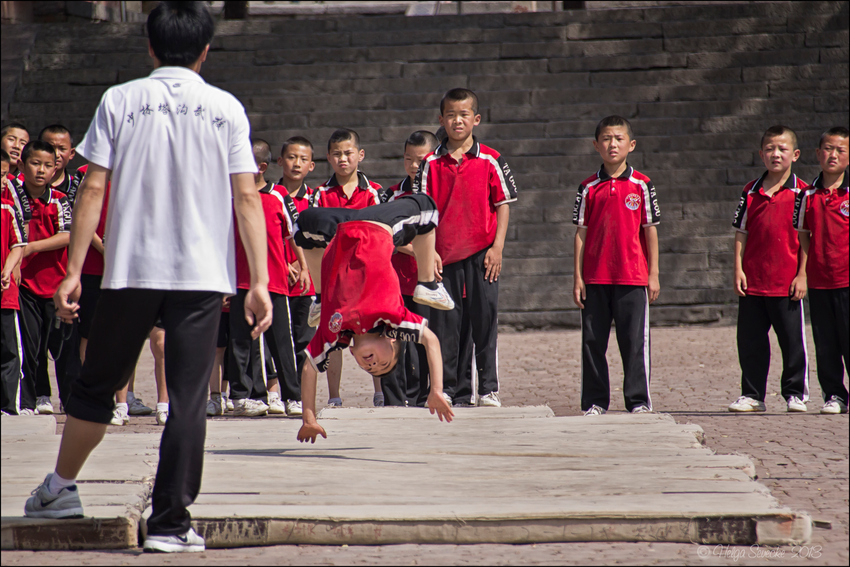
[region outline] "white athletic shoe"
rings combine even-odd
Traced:
[[[34,416],[38,414],[35,411],[31,409],[25,408],[26,409],[21,409],[18,414],[20,416]]]
[[[38,396],[36,403],[36,413],[40,415],[50,415],[54,413],[54,409],[51,403],[49,396]]]
[[[141,399],[134,397],[133,401],[129,405],[129,415],[149,415],[153,413],[153,408],[147,406],[143,403]]]
[[[373,396],[373,406],[376,407],[384,407],[385,403],[384,393],[380,392],[376,392]]]
[[[302,401],[292,400],[287,400],[285,403],[286,415],[290,417],[301,417],[303,414],[302,405]]]
[[[652,413],[648,406],[644,405],[645,404],[640,404],[632,409],[631,412],[633,414]]]
[[[245,417],[253,417],[266,415],[269,409],[269,406],[260,400],[248,399],[243,399],[239,400],[234,400],[234,416]]]
[[[110,423],[112,425],[121,426],[128,425],[130,420],[126,408],[116,406],[113,412],[113,417]]]
[[[729,412],[762,412],[766,411],[765,403],[746,396],[741,396],[727,408]]]
[[[62,488],[56,496],[47,489],[53,473],[49,473],[38,487],[31,492],[32,496],[25,503],[25,516],[33,518],[39,518],[62,519],[83,517],[83,509],[76,485]]]
[[[803,401],[799,397],[795,396],[791,396],[787,401],[787,412],[807,412],[807,407]]]
[[[608,412],[607,410],[599,406],[594,404],[591,408],[584,413],[584,416],[602,415]]]
[[[319,325],[321,313],[321,304],[313,300],[310,306],[307,322],[308,326],[312,327],[316,327]]]
[[[206,416],[220,416],[224,413],[221,393],[213,393],[207,403]]]
[[[222,393],[222,398],[224,411],[229,412],[234,412],[234,407],[233,400],[227,395]]]
[[[833,395],[822,407],[820,411],[821,414],[841,414],[848,413],[848,405],[838,397]]]
[[[163,552],[167,553],[188,552],[201,552],[205,551],[205,541],[191,527],[185,534],[168,536],[162,535],[148,535],[143,545],[144,552]]]
[[[414,290],[413,301],[439,310],[454,310],[455,304],[442,282],[438,282],[437,289],[432,290],[421,284],[417,284]]]
[[[163,411],[157,410],[156,413],[156,423],[163,426],[167,423],[169,413],[168,410]]]
[[[286,413],[286,407],[280,398],[280,394],[273,392],[268,392],[268,414],[285,415]]]
[[[479,398],[477,406],[481,407],[501,407],[501,402],[497,392],[492,392],[488,394]]]
[[[342,407],[342,399],[340,398],[330,398],[328,401],[327,407]]]

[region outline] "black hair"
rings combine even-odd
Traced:
[[[361,148],[359,135],[353,130],[345,128],[340,128],[333,132],[328,142],[328,151],[331,151],[331,145],[346,141],[352,140],[358,150]]]
[[[444,127],[440,126],[436,132],[435,136],[440,144],[443,140],[447,139],[447,133]]]
[[[840,137],[845,139],[850,138],[850,131],[847,127],[838,126],[837,127],[833,127],[826,131],[821,135],[818,148],[820,149],[822,147],[823,143],[827,137],[836,136]]]
[[[270,144],[266,141],[262,139],[252,139],[252,149],[255,161],[257,165],[264,163],[268,164],[271,163],[272,155]]]
[[[419,130],[412,133],[405,142],[404,149],[407,150],[408,146],[420,147],[427,146],[429,151],[433,151],[439,143],[437,137],[431,132],[424,130]]]
[[[215,22],[206,2],[198,1],[164,1],[155,7],[148,17],[146,26],[149,39],[153,52],[162,65],[188,67],[197,61],[214,36]]]
[[[69,129],[63,125],[59,124],[52,124],[42,129],[38,136],[38,140],[44,140],[44,136],[47,134],[57,134],[61,135],[66,134],[68,135],[72,146],[74,141],[71,133]]]
[[[604,118],[597,124],[594,137],[598,141],[600,135],[603,129],[610,127],[624,126],[626,128],[629,139],[633,141],[634,137],[632,126],[628,120],[618,115],[612,115]]]
[[[440,103],[440,113],[443,114],[446,101],[461,101],[469,99],[472,99],[472,110],[474,115],[478,115],[479,103],[477,95],[471,90],[463,88],[456,88],[450,90],[445,94]]]
[[[763,148],[766,140],[784,135],[788,135],[790,136],[794,150],[798,149],[797,135],[791,128],[780,124],[771,127],[766,130],[761,139],[760,148]]]
[[[21,154],[21,162],[25,164],[32,154],[33,152],[38,151],[49,153],[55,157],[56,153],[53,145],[43,140],[34,140],[25,145]]]
[[[0,138],[4,138],[7,134],[9,130],[13,129],[17,129],[24,130],[29,135],[27,128],[23,124],[14,122],[4,125],[0,131]]]
[[[11,159],[8,153],[4,150],[0,148],[0,161],[3,162],[10,163],[11,165]]]
[[[314,150],[312,143],[306,137],[300,136],[293,136],[286,140],[282,146],[281,151],[281,157],[284,154],[290,145],[298,145],[303,146],[309,148],[312,154]]]

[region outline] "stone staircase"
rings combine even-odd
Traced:
[[[795,171],[808,181],[818,172],[814,150],[823,129],[848,123],[848,2],[737,3],[541,13],[421,17],[385,16],[221,22],[203,73],[206,80],[237,95],[248,110],[254,134],[278,146],[292,134],[307,135],[317,147],[317,168],[308,181],[317,186],[330,174],[323,152],[328,135],[337,127],[350,127],[360,132],[367,157],[361,169],[386,187],[404,176],[401,156],[405,137],[417,128],[437,129],[439,99],[447,89],[460,86],[476,90],[481,100],[482,125],[475,131],[481,140],[503,153],[516,174],[521,196],[512,207],[501,289],[500,323],[519,327],[578,326],[578,312],[572,301],[573,241],[572,208],[577,185],[601,163],[590,142],[598,119],[616,113],[631,119],[639,145],[629,162],[654,180],[661,205],[660,245],[662,295],[651,311],[653,325],[734,321],[737,303],[731,288],[732,217],[743,184],[762,173],[757,147],[763,130],[779,122],[797,130],[803,154]],[[19,82],[7,89],[6,36],[15,30],[3,25],[3,121],[23,121],[34,133],[49,122],[65,122],[79,137],[85,131],[101,94],[110,85],[145,75],[151,70],[142,24],[40,24]]]

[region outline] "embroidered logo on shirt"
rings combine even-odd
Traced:
[[[625,201],[625,205],[629,210],[635,211],[639,209],[641,200],[640,195],[636,193],[632,193],[627,196]]]
[[[186,115],[188,111],[188,106],[184,104],[180,104],[176,109],[176,114],[179,114]]]
[[[850,216],[850,201],[846,200],[841,203],[841,204],[839,208],[840,213],[844,216],[846,217]]]
[[[339,333],[341,329],[342,325],[342,320],[343,318],[340,312],[335,312],[331,317],[328,325],[331,332],[335,333]]]
[[[225,122],[226,121],[222,118],[220,117],[216,117],[212,119],[212,124],[218,128],[219,130],[224,126]]]

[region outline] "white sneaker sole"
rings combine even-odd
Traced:
[[[175,553],[186,552],[205,552],[205,545],[194,544],[194,545],[170,543],[147,539],[144,544],[143,549],[146,552]]]
[[[65,519],[84,518],[83,507],[76,507],[57,511],[58,510],[25,511],[25,516],[29,518]]]
[[[286,413],[285,408],[276,408],[272,406],[271,405],[267,411],[268,414],[277,415],[286,415]]]
[[[418,295],[414,295],[413,300],[415,302],[435,309],[448,311],[454,309],[455,305],[453,301],[449,304],[444,303],[434,298],[428,296]]]

